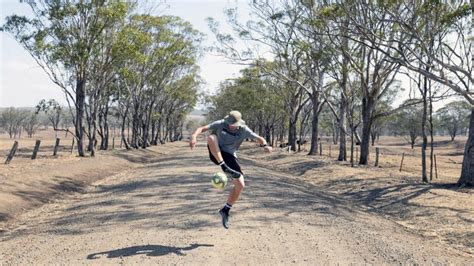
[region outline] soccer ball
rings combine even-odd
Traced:
[[[211,180],[211,183],[214,188],[217,188],[222,189],[226,186],[227,182],[227,177],[224,173],[220,172],[218,172],[214,174]]]

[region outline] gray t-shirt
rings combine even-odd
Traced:
[[[258,137],[258,135],[245,125],[241,126],[238,130],[234,132],[229,129],[227,124],[222,120],[212,122],[209,126],[210,133],[217,135],[219,146],[222,151],[232,154],[236,157],[236,151],[238,150],[244,139],[248,138],[250,139],[254,139]]]

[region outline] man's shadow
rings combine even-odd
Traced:
[[[115,258],[131,256],[138,255],[157,256],[161,256],[169,254],[174,253],[181,256],[186,255],[181,251],[188,251],[200,247],[212,247],[215,245],[205,244],[192,244],[188,247],[177,247],[158,245],[149,245],[135,246],[113,250],[102,252],[90,254],[87,257],[87,259],[96,259],[102,255],[107,255],[107,258]]]

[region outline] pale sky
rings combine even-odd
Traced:
[[[48,77],[27,52],[8,34],[0,31],[0,107],[28,107],[35,106],[40,100],[53,98],[66,105],[66,101],[61,89],[51,82]],[[207,35],[204,45],[211,45],[214,38],[207,25],[206,18],[212,17],[223,23],[225,19],[223,12],[225,8],[237,6],[245,18],[248,11],[246,0],[166,0],[165,4],[156,9],[159,14],[173,15],[178,16],[192,23],[193,27]],[[238,76],[241,66],[233,65],[221,57],[207,53],[200,60],[201,75],[206,83],[204,90],[214,92],[220,81]],[[20,4],[18,0],[0,0],[0,22],[3,26],[6,17],[13,14],[24,15],[30,14],[30,8],[25,4]],[[151,0],[149,4],[155,1]]]
[[[50,81],[48,77],[27,52],[8,34],[0,31],[0,107],[33,107],[42,99],[55,99],[64,105],[68,104],[62,90]],[[237,6],[241,21],[249,20],[248,0],[162,0],[163,4],[154,9],[154,15],[173,15],[178,16],[192,23],[193,27],[208,36],[202,45],[207,46],[214,42],[214,37],[208,28],[206,18],[212,17],[219,21],[224,32],[230,31],[225,21],[224,9]],[[238,76],[242,65],[234,65],[219,56],[206,53],[198,63],[201,69],[201,76],[206,83],[202,89],[208,92],[215,92],[219,82],[229,78],[234,78]],[[25,4],[20,4],[18,0],[0,0],[0,25],[4,25],[5,17],[13,14],[30,15],[30,8]],[[392,104],[398,105],[408,96],[403,94]],[[406,77],[399,76],[405,88],[409,86]],[[153,6],[158,0],[143,1],[148,6]],[[435,103],[436,110],[441,103]]]

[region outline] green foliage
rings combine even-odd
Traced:
[[[59,123],[62,117],[63,111],[62,107],[61,106],[56,100],[50,98],[47,102],[44,98],[38,104],[36,107],[36,111],[35,114],[39,114],[41,112],[45,113],[54,129],[58,128]]]
[[[394,115],[388,117],[387,126],[390,131],[395,133],[395,134],[403,136],[409,143],[414,144],[417,138],[421,136],[421,132],[422,108],[416,105],[413,105],[406,108]]]
[[[460,131],[469,127],[469,120],[471,112],[471,107],[467,102],[463,101],[454,101],[447,104],[443,107],[438,110],[436,114],[439,125],[439,129],[446,131],[451,135],[453,139]]]
[[[338,4],[330,4],[332,5],[328,5],[319,9],[319,15],[322,17],[330,18],[333,17],[338,17],[342,15],[343,15],[343,11],[339,6]]]
[[[467,3],[465,3],[451,11],[447,12],[442,16],[441,23],[447,25],[451,25],[455,23],[457,21],[472,14],[472,7]]]
[[[248,124],[254,125],[258,122],[264,123],[276,117],[282,117],[284,114],[283,107],[284,103],[278,82],[265,75],[256,67],[249,67],[241,71],[242,76],[232,81],[222,83],[217,95],[211,97],[212,106],[209,113],[211,120],[221,119],[232,110],[239,110]]]
[[[10,107],[2,111],[0,117],[0,126],[9,134],[10,138],[15,137],[21,133],[21,128],[25,121],[28,117],[28,112],[14,107]]]
[[[268,17],[272,20],[280,20],[285,16],[285,12],[281,11],[280,12],[276,12]]]

